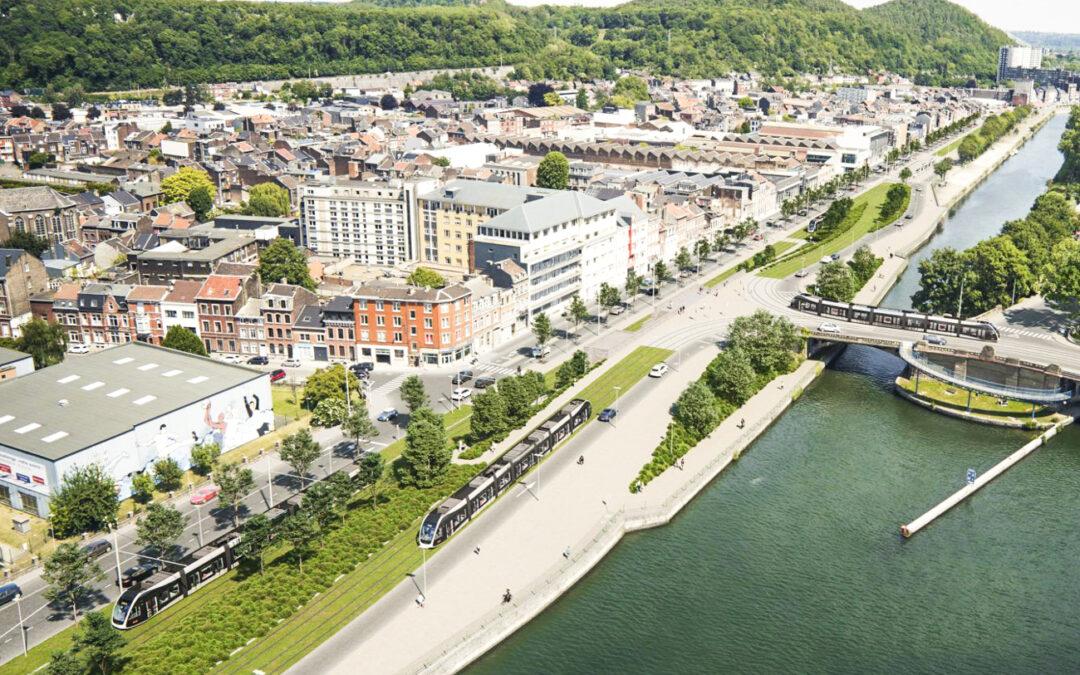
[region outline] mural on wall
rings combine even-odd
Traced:
[[[17,483],[19,488],[31,488],[38,492],[49,493],[49,488],[46,467],[42,464],[4,452],[0,452],[0,478]]]

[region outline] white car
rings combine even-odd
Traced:
[[[794,276],[797,278],[804,278],[808,276],[809,275],[809,271],[805,269],[804,269],[797,271]]]
[[[296,368],[301,366],[301,362],[297,359],[287,359],[282,362],[282,367],[289,368]]]
[[[551,350],[550,346],[546,345],[541,346],[536,346],[532,347],[530,353],[533,358],[542,358],[550,354]]]
[[[451,399],[456,402],[464,401],[470,397],[472,392],[471,388],[463,387],[458,388],[454,389],[451,395]]]
[[[825,322],[818,326],[818,332],[836,334],[841,334],[841,329],[837,324],[830,322]]]
[[[612,315],[619,315],[625,312],[625,306],[619,304],[612,307],[608,312]]]
[[[67,351],[72,354],[86,354],[90,352],[89,345],[79,342],[69,344]]]
[[[242,363],[242,357],[238,355],[234,354],[227,354],[222,357],[222,361],[226,363],[233,364],[238,364]]]
[[[670,368],[666,363],[662,362],[653,366],[649,373],[649,377],[656,378],[660,378],[666,374]]]

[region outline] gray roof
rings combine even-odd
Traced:
[[[72,357],[61,363],[0,384],[0,444],[49,460],[57,460],[130,431],[134,427],[265,375],[253,370],[139,342],[135,342],[79,357]]]
[[[567,222],[575,219],[592,217],[615,209],[611,204],[582,193],[574,191],[553,191],[552,194],[528,202],[503,213],[489,220],[483,227],[533,233],[542,231],[555,225]]]
[[[530,195],[542,195],[553,194],[560,191],[534,187],[524,187],[483,181],[458,179],[451,181],[440,189],[421,195],[420,199],[431,200],[439,200],[448,202],[493,208],[505,211],[525,203]]]
[[[23,249],[4,248],[0,248],[0,277],[4,277],[8,274],[9,267],[8,261],[10,257],[11,265],[17,264],[17,262],[25,252]]]
[[[16,188],[0,190],[0,211],[11,213],[22,211],[31,211],[70,207],[75,206],[74,202],[51,188],[44,186]]]
[[[0,366],[6,365],[32,357],[30,355],[22,352],[2,347],[0,347]]]

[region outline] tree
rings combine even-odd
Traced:
[[[61,544],[45,561],[41,578],[49,585],[43,594],[51,602],[65,602],[73,609],[73,620],[78,620],[78,604],[92,594],[94,590],[89,586],[92,582],[100,580],[104,575],[101,570],[76,543],[67,542]]]
[[[528,90],[527,97],[530,106],[537,107],[541,107],[545,105],[545,95],[554,91],[553,87],[549,84],[545,82],[538,82],[531,85]]]
[[[399,105],[396,97],[389,93],[385,93],[380,100],[380,106],[382,110],[388,111],[396,109]]]
[[[67,336],[62,327],[54,323],[50,323],[35,317],[22,326],[22,334],[18,341],[18,350],[30,354],[33,358],[35,369],[40,369],[60,363],[64,360],[67,344]]]
[[[619,79],[615,84],[612,91],[612,96],[617,106],[625,108],[633,108],[636,103],[640,101],[647,101],[651,100],[648,92],[648,87],[644,80],[637,77],[628,75]]]
[[[686,271],[692,268],[693,264],[690,254],[685,246],[680,248],[675,258],[674,262],[677,268],[681,271]]]
[[[541,312],[534,317],[532,324],[532,330],[539,345],[542,347],[553,337],[553,330],[549,319],[545,313]]]
[[[196,219],[201,222],[206,221],[214,207],[213,198],[211,194],[211,188],[205,185],[201,185],[192,189],[185,200],[195,213]]]
[[[294,474],[302,480],[306,477],[309,469],[323,451],[318,443],[313,439],[309,430],[305,428],[286,438],[281,447],[279,454],[282,460],[290,465]]]
[[[409,408],[410,412],[414,412],[429,405],[429,399],[423,382],[418,375],[411,375],[402,382],[400,389],[400,394],[402,399]]]
[[[801,350],[803,341],[796,327],[786,318],[774,316],[764,310],[757,310],[752,315],[738,317],[732,323],[729,329],[729,349],[744,349],[756,373],[770,376],[789,371],[792,365],[795,352]]]
[[[433,165],[445,168],[450,166],[450,161],[448,157],[433,157],[431,161]]]
[[[434,271],[424,267],[418,267],[411,272],[406,281],[409,285],[428,288],[442,288],[446,286],[446,281],[443,276]]]
[[[199,475],[206,476],[210,474],[216,466],[221,453],[220,447],[217,443],[211,442],[194,445],[191,450],[191,460],[190,465],[192,470]]]
[[[38,106],[34,106],[30,111],[29,116],[33,119],[45,119],[46,115],[42,108]]]
[[[707,239],[701,238],[695,244],[694,253],[700,263],[705,261],[711,251],[711,247]]]
[[[918,269],[920,276],[920,287],[912,297],[912,305],[917,310],[933,314],[956,314],[958,307],[961,286],[967,283],[969,275],[966,270],[967,262],[963,254],[950,247],[943,247],[933,251],[930,257],[920,262]]]
[[[443,419],[428,408],[421,408],[411,413],[409,424],[406,431],[405,445],[399,465],[399,480],[404,484],[424,488],[434,486],[448,469],[452,456],[447,444]]]
[[[85,660],[91,672],[103,675],[120,672],[123,668],[125,660],[121,653],[126,641],[119,631],[113,628],[106,613],[99,611],[86,614],[82,623],[81,630],[74,635],[72,651]]]
[[[840,260],[822,265],[818,274],[815,289],[816,294],[825,299],[843,302],[851,302],[856,292],[856,288],[850,268]]]
[[[589,316],[589,311],[586,305],[579,295],[575,293],[572,297],[568,311],[571,319],[574,323],[576,331],[581,322],[585,321]]]
[[[165,457],[154,463],[153,469],[155,482],[158,489],[163,492],[167,492],[175,490],[180,487],[184,472],[176,461],[169,457]]]
[[[706,370],[706,382],[717,397],[733,406],[740,406],[748,400],[756,391],[757,375],[747,354],[742,349],[726,349],[716,357]]]
[[[342,430],[346,435],[354,440],[358,451],[362,439],[369,439],[378,436],[379,432],[370,418],[367,408],[362,400],[353,406],[352,414],[347,417],[342,425]]]
[[[557,93],[553,92],[549,92],[544,95],[543,101],[545,106],[558,106],[563,104],[563,100]]]
[[[302,510],[309,513],[321,530],[327,530],[335,517],[335,501],[333,491],[326,481],[320,481],[311,485],[304,494],[302,502]]]
[[[900,170],[899,176],[902,181],[906,183],[912,176],[912,172],[909,167],[905,167]]]
[[[1047,301],[1054,307],[1068,313],[1074,325],[1080,321],[1080,241],[1073,239],[1064,239],[1056,244],[1050,253],[1051,261],[1047,281],[1047,286],[1044,292]]]
[[[249,215],[265,217],[281,217],[289,215],[291,211],[290,195],[288,190],[273,182],[265,182],[254,186],[249,191],[249,196],[245,212]]]
[[[87,665],[74,650],[67,651],[53,651],[45,671],[46,675],[84,675],[87,671]]]
[[[66,104],[58,103],[52,106],[52,112],[53,120],[58,121],[63,121],[71,119],[72,113]]]
[[[556,388],[563,389],[571,385],[588,372],[589,364],[587,355],[582,350],[577,350],[570,359],[561,364],[556,373]]]
[[[957,149],[958,156],[960,163],[968,163],[979,155],[984,151],[985,146],[978,133],[971,133],[964,137],[961,141]]]
[[[162,346],[168,348],[204,357],[208,355],[204,344],[194,332],[184,327],[177,325],[173,325],[168,330],[165,337],[162,342]]]
[[[361,458],[359,464],[359,470],[357,476],[357,483],[360,488],[370,487],[372,491],[372,504],[373,508],[377,508],[378,496],[378,485],[384,475],[385,469],[385,461],[382,455],[377,452],[367,452]]]
[[[684,390],[674,405],[673,415],[675,420],[698,438],[703,438],[719,424],[720,416],[716,406],[716,399],[712,392],[706,384],[699,380],[695,380],[691,385]]]
[[[471,420],[471,435],[475,442],[489,438],[501,440],[509,429],[507,404],[501,393],[495,388],[489,388],[473,397],[473,408]]]
[[[579,88],[576,94],[575,101],[575,106],[580,109],[584,110],[588,110],[588,103],[589,99],[587,90],[583,88]]]
[[[934,165],[934,172],[938,177],[939,179],[943,181],[946,175],[953,167],[953,163],[951,159],[946,158],[938,162]]]
[[[343,472],[336,472],[328,477],[324,482],[328,489],[332,500],[333,510],[339,514],[343,522],[349,504],[355,491],[352,480]]]
[[[628,299],[632,304],[641,287],[642,279],[637,273],[632,270],[628,270],[624,288]]]
[[[310,552],[312,545],[319,535],[317,524],[311,514],[305,510],[300,510],[286,521],[280,534],[293,546],[293,551],[297,558],[299,571],[303,574],[302,565],[303,557]]]
[[[155,484],[150,474],[143,472],[138,472],[132,476],[131,491],[132,489],[132,497],[137,503],[146,504],[152,500],[155,489]]]
[[[12,248],[24,250],[36,257],[40,259],[43,252],[50,248],[50,244],[47,238],[37,236],[31,232],[14,230],[10,232],[9,238],[0,245],[0,248]]]
[[[182,534],[189,518],[181,513],[174,506],[160,503],[152,503],[147,508],[146,515],[138,520],[136,525],[137,543],[152,548],[160,558],[165,558],[168,550]]]
[[[856,250],[848,264],[854,277],[856,287],[861,288],[872,277],[874,273],[883,261],[883,259],[874,255],[868,246],[862,245]]]
[[[255,484],[252,470],[235,463],[222,465],[215,473],[215,480],[219,487],[219,503],[231,510],[234,528],[237,526],[238,506],[246,496],[254,490]]]
[[[663,261],[657,261],[654,267],[654,274],[656,282],[658,285],[671,279],[671,275],[666,265]]]
[[[315,290],[316,285],[310,274],[305,255],[289,238],[278,238],[260,252],[258,270],[260,278],[265,284],[282,282],[303,287],[309,290]]]
[[[563,190],[568,189],[569,179],[569,163],[564,153],[553,151],[547,154],[537,167],[536,186],[543,188]]]
[[[212,201],[216,193],[213,183],[206,171],[185,166],[180,168],[172,175],[165,177],[161,182],[161,188],[165,204],[188,201],[192,191],[199,187],[205,187]]]
[[[965,288],[962,310],[965,316],[980,314],[999,306],[1010,307],[1016,298],[1022,298],[1034,292],[1036,279],[1030,268],[1027,257],[1008,236],[999,236],[981,241],[966,253],[973,282]]]
[[[259,563],[260,574],[264,572],[264,564],[263,553],[271,542],[274,532],[273,523],[262,513],[254,515],[245,522],[240,541],[236,548],[236,552],[239,557],[246,559],[257,559]]]
[[[325,428],[341,425],[348,415],[348,407],[346,401],[340,398],[334,397],[330,397],[322,400],[316,405],[312,413],[311,422],[312,426]]]
[[[92,464],[87,466],[75,468],[64,475],[60,488],[53,493],[50,503],[50,518],[56,538],[64,538],[82,533],[102,530],[115,523],[119,503],[115,483],[100,465]]]
[[[498,392],[505,402],[510,427],[515,427],[521,424],[531,416],[533,400],[535,400],[529,387],[521,377],[506,377],[498,382]]]
[[[55,156],[51,154],[40,151],[34,151],[27,159],[30,170],[39,169],[51,163],[55,162]]]
[[[357,398],[360,391],[359,378],[340,363],[317,370],[310,375],[305,384],[301,403],[305,409],[314,410],[321,401],[328,398],[335,398],[346,401],[346,386],[348,386],[349,398]]]
[[[605,282],[601,284],[598,296],[599,302],[602,307],[609,310],[621,302],[621,296],[617,288]]]

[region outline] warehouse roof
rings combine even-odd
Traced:
[[[257,371],[138,342],[134,342],[83,356],[73,356],[61,363],[0,384],[0,445],[54,461],[127,432],[134,427],[265,375]]]

